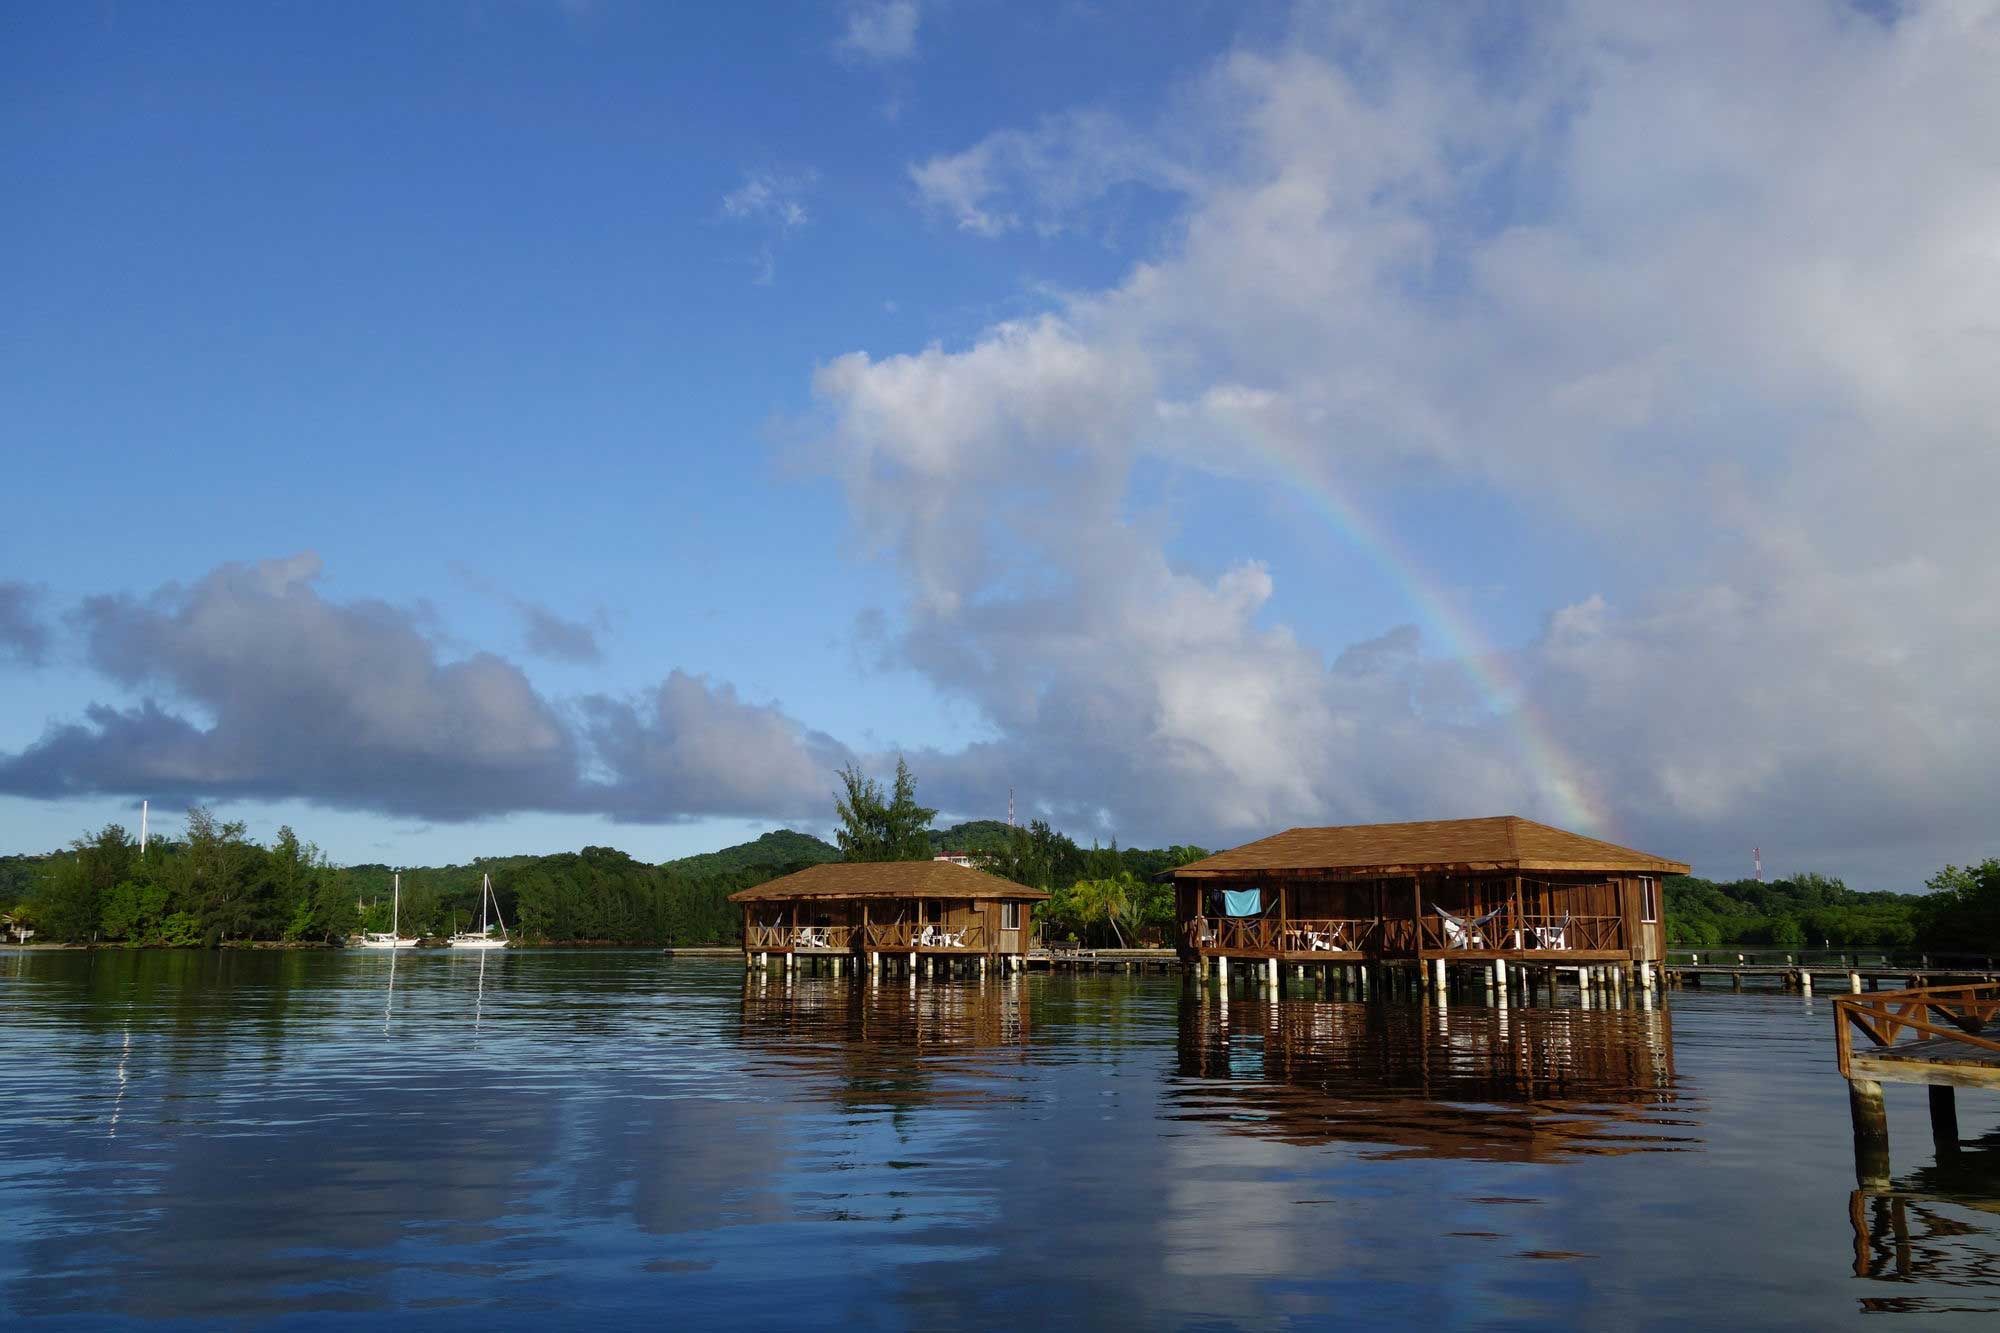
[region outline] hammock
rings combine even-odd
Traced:
[[[1485,948],[1485,940],[1480,928],[1501,914],[1505,906],[1497,907],[1480,917],[1468,921],[1434,905],[1433,909],[1445,922],[1447,944],[1452,947],[1465,948]]]

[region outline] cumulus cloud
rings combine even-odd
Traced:
[[[1179,199],[1171,241],[1105,289],[1067,293],[1042,317],[998,326],[959,348],[832,360],[815,379],[829,422],[826,452],[871,540],[908,578],[901,654],[995,723],[1000,740],[930,762],[982,783],[1030,772],[1050,804],[1118,825],[1229,839],[1290,821],[1515,811],[1576,823],[1579,799],[1605,816],[1595,830],[1730,865],[1753,839],[1868,876],[1985,851],[2000,669],[1984,646],[2000,635],[2000,539],[1988,513],[2000,471],[1990,423],[1999,418],[2000,202],[2000,12],[1991,4],[1914,6],[1891,17],[1803,2],[1700,12],[1589,6],[1538,12],[1516,41],[1496,44],[1460,11],[1304,10],[1285,42],[1224,55],[1154,123],[1113,124],[1093,112],[1010,130],[911,169],[923,199],[973,234],[1060,227],[1120,182],[1138,182]],[[1284,629],[1278,577],[1254,564],[1204,575],[1175,565],[1170,522],[1134,509],[1135,476],[1162,466],[1199,476],[1337,483],[1366,506],[1415,475],[1478,488],[1602,551],[1603,598],[1549,609],[1547,633],[1484,663],[1453,662],[1400,645],[1359,646],[1329,664]],[[1514,677],[1517,697],[1483,703],[1468,687],[1470,669]]]
[[[42,590],[21,581],[0,581],[0,662],[9,661],[32,666],[45,662],[50,640],[49,628],[38,616]]]
[[[675,671],[647,698],[635,702],[596,695],[584,701],[585,733],[611,777],[601,804],[616,817],[633,820],[658,819],[659,813],[738,814],[748,811],[774,818],[825,817],[834,772],[853,758],[845,748],[823,733],[808,731],[774,705],[755,705],[741,700],[733,688]]]
[[[917,53],[917,39],[921,10],[918,0],[852,0],[847,7],[845,24],[835,49],[843,55],[879,63],[892,63],[912,59]]]
[[[246,565],[225,565],[190,585],[169,585],[146,597],[104,596],[86,600],[74,615],[91,667],[139,697],[131,706],[98,704],[14,755],[0,755],[0,792],[44,798],[100,792],[149,795],[157,799],[288,798],[451,821],[525,810],[599,812],[623,818],[666,821],[699,814],[801,812],[809,775],[822,801],[838,752],[781,713],[675,672],[646,711],[595,696],[568,705],[542,696],[518,667],[488,652],[446,661],[414,612],[374,600],[334,601],[320,593],[321,561],[309,554]]]

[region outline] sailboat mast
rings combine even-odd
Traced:
[[[489,931],[487,911],[487,905],[490,894],[490,875],[482,875],[481,929],[481,934],[485,935]]]
[[[400,939],[399,928],[400,874],[396,873],[392,879],[392,939]]]

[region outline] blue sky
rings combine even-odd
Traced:
[[[1904,886],[1946,861],[1993,853],[1973,791],[1994,777],[1983,736],[1990,540],[1964,499],[1992,479],[1991,396],[1975,352],[1996,260],[1975,241],[1989,220],[1991,13],[1918,6],[1897,17],[1804,2],[1706,24],[1577,7],[1402,12],[1377,6],[868,3],[706,8],[599,3],[15,8],[4,22],[8,281],[0,410],[11,495],[0,558],[0,847],[45,849],[136,805],[212,800],[265,835],[287,819],[343,860],[421,861],[605,842],[663,857],[825,817],[834,766],[906,752],[950,816],[1000,814],[1007,792],[1081,836],[1232,842],[1288,823],[1520,812],[1733,872],[1759,842],[1771,861]],[[1877,92],[1865,126],[1822,108],[1829,88]]]

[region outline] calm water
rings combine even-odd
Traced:
[[[1890,1088],[1895,1196],[1858,1196],[1826,1000],[1686,992],[1666,1010],[1488,1009],[1198,998],[1173,979],[1108,976],[862,990],[846,978],[746,986],[738,965],[641,953],[525,953],[466,958],[337,954],[0,954],[0,1316],[99,1327],[171,1321],[346,1326],[373,1314],[476,1329],[642,1324],[1209,1324],[1823,1324],[1877,1312],[1989,1326],[2000,1297],[2000,1098],[1961,1093],[1964,1150],[1939,1169],[1920,1090]]]

